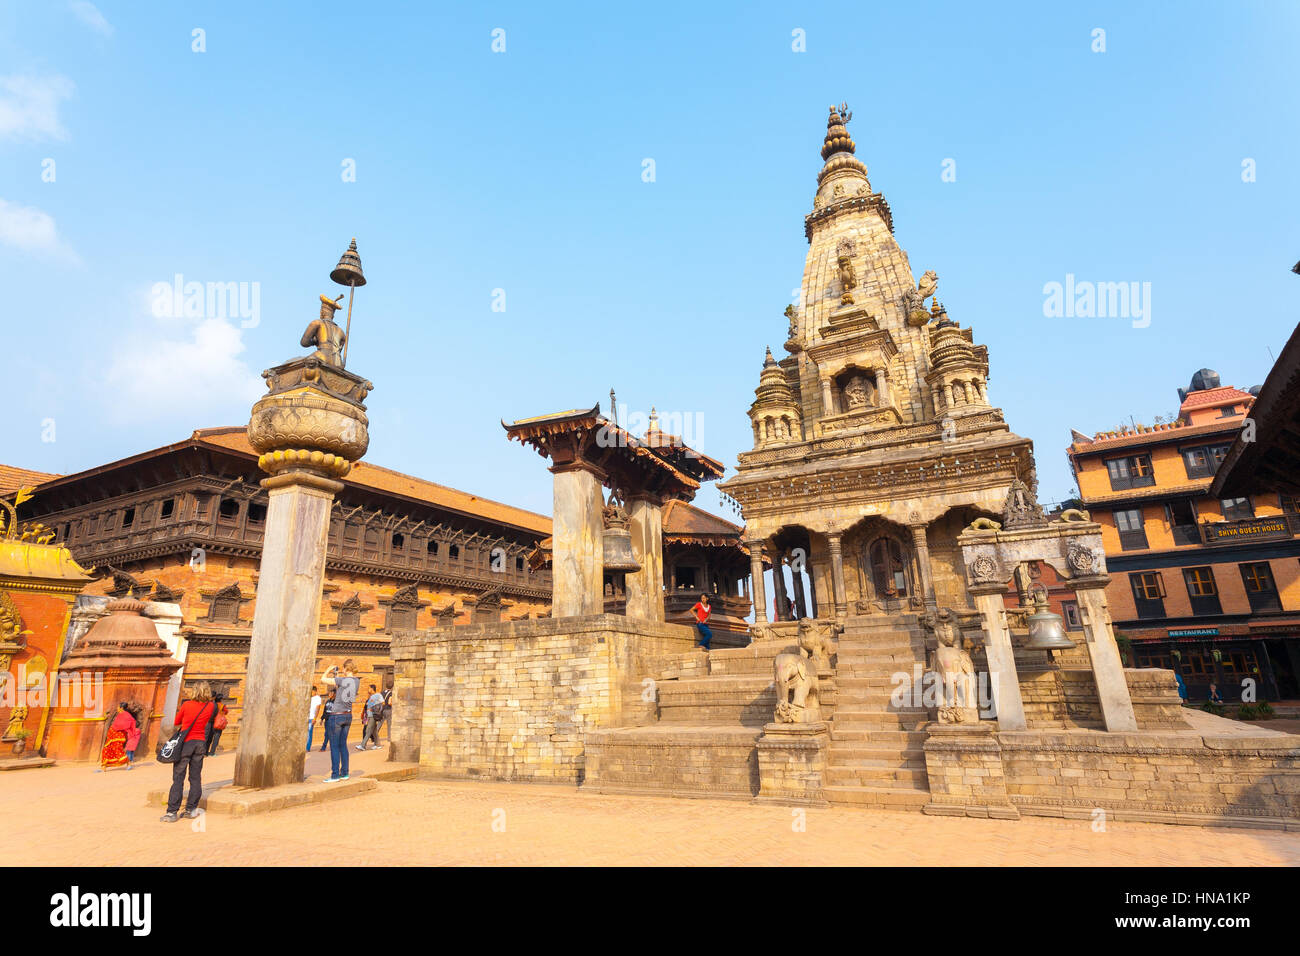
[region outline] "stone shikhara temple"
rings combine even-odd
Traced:
[[[1171,671],[1122,667],[1105,597],[1107,574],[1099,527],[1081,510],[1046,516],[1038,504],[1032,442],[1015,434],[990,400],[988,351],[937,302],[934,271],[915,279],[882,194],[874,192],[846,128],[850,113],[830,110],[815,196],[804,226],[809,245],[800,304],[789,308],[785,359],[767,353],[749,413],[755,444],[721,488],[743,508],[755,619],[747,646],[700,651],[692,628],[663,621],[661,530],[665,502],[689,502],[701,482],[721,477],[721,466],[691,448],[630,436],[594,408],[518,420],[505,429],[546,458],[555,477],[552,618],[406,632],[393,638],[397,696],[393,756],[440,776],[572,783],[604,792],[641,792],[817,804],[829,802],[1014,819],[1024,814],[1175,822],[1294,826],[1300,817],[1300,740],[1183,709]],[[1083,628],[1072,641],[1046,606],[1005,608],[1002,597],[1013,582],[1026,594],[1032,562],[1046,563],[1076,599]],[[622,577],[625,614],[607,614],[601,589],[612,566]],[[610,546],[617,535],[631,535],[631,559]],[[771,561],[775,594],[764,594],[763,566]]]

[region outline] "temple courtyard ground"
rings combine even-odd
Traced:
[[[1111,822],[1102,833],[1087,822],[1029,818],[1017,822],[933,817],[919,813],[847,808],[797,810],[729,801],[599,795],[568,787],[413,779],[379,782],[376,790],[352,798],[240,817],[211,813],[196,821],[161,824],[161,810],[146,805],[146,794],[170,783],[170,768],[149,761],[133,771],[93,772],[93,766],[75,764],[0,773],[0,842],[8,866],[311,865],[813,865],[1300,866],[1300,833]],[[234,753],[223,753],[205,762],[206,783],[231,780]],[[375,774],[394,768],[384,762],[385,750],[355,755],[353,771]],[[307,770],[314,777],[328,771],[328,755],[313,752]]]

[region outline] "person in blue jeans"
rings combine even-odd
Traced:
[[[708,653],[712,638],[711,630],[707,623],[711,613],[711,609],[707,593],[702,593],[699,600],[691,609],[697,620],[696,626],[700,639],[697,645],[701,647]]]
[[[349,779],[349,759],[347,738],[353,716],[353,705],[356,698],[360,682],[354,674],[354,661],[346,659],[341,669],[335,664],[323,676],[323,683],[335,687],[334,699],[327,706],[326,733],[331,752],[331,776],[324,782],[336,782]]]
[[[317,692],[317,687],[313,685],[309,707],[308,736],[306,747],[306,752],[310,754],[314,735],[314,725],[316,721],[317,715],[322,705],[322,698]]]

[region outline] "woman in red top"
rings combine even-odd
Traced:
[[[176,714],[176,729],[186,733],[181,746],[181,756],[173,766],[173,780],[169,795],[167,813],[161,818],[163,822],[175,822],[179,815],[195,818],[199,816],[198,805],[202,796],[202,766],[205,755],[208,726],[215,718],[216,710],[210,685],[205,681],[199,681],[191,688],[190,698],[181,705]],[[184,789],[184,783],[187,770],[189,775],[189,791],[185,812],[178,815]]]
[[[101,752],[101,770],[125,766],[128,770],[132,769],[132,760],[140,738],[140,730],[136,719],[125,702],[119,702],[118,710],[109,729],[106,741]]]
[[[711,614],[711,609],[707,593],[702,593],[699,600],[691,609],[697,620],[696,627],[700,635],[699,645],[707,652],[710,648],[712,634],[707,622]]]

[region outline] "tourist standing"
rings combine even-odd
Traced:
[[[205,752],[207,756],[213,756],[217,749],[222,732],[228,726],[228,708],[224,702],[221,694],[217,693],[213,695],[213,703],[217,709],[215,717],[207,735]]]
[[[387,738],[391,743],[391,724],[393,708],[392,705],[393,691],[393,687],[388,687],[383,694],[383,706],[381,714],[382,723],[387,729]]]
[[[324,683],[336,687],[333,701],[327,705],[327,712],[332,716],[332,726],[327,730],[331,751],[331,776],[324,782],[336,782],[349,779],[349,754],[347,748],[347,737],[353,717],[353,706],[356,699],[360,681],[354,674],[354,661],[347,659],[341,669],[336,665],[331,667],[322,678]]]
[[[318,712],[322,704],[322,698],[317,692],[317,687],[313,685],[309,708],[308,731],[308,737],[306,747],[306,753],[311,752],[315,724]]]
[[[329,730],[332,725],[329,711],[330,705],[335,699],[336,693],[334,689],[330,689],[325,702],[321,708],[319,719],[323,726],[323,736],[322,743],[319,749],[322,752],[326,750],[329,744]]]
[[[707,622],[711,615],[711,607],[707,593],[701,593],[699,601],[690,609],[697,619],[696,628],[700,635],[699,645],[708,653],[712,638],[712,634]]]
[[[205,755],[208,725],[215,720],[217,709],[210,686],[207,681],[199,681],[192,687],[190,698],[181,705],[176,714],[176,728],[184,733],[180,756],[173,766],[173,781],[169,794],[166,814],[161,818],[163,822],[175,822],[178,818],[187,770],[189,777],[189,792],[183,816],[194,818],[199,816],[198,805],[202,797],[202,766]]]
[[[376,685],[372,684],[368,686],[371,692],[368,698],[363,712],[365,721],[362,741],[356,746],[358,750],[378,748],[378,727],[382,715],[383,695],[379,693]]]
[[[140,738],[140,732],[137,720],[128,707],[127,702],[120,702],[117,711],[109,728],[106,740],[101,752],[101,766],[97,772],[112,768],[125,766],[128,770],[132,769],[131,765],[134,753]]]

